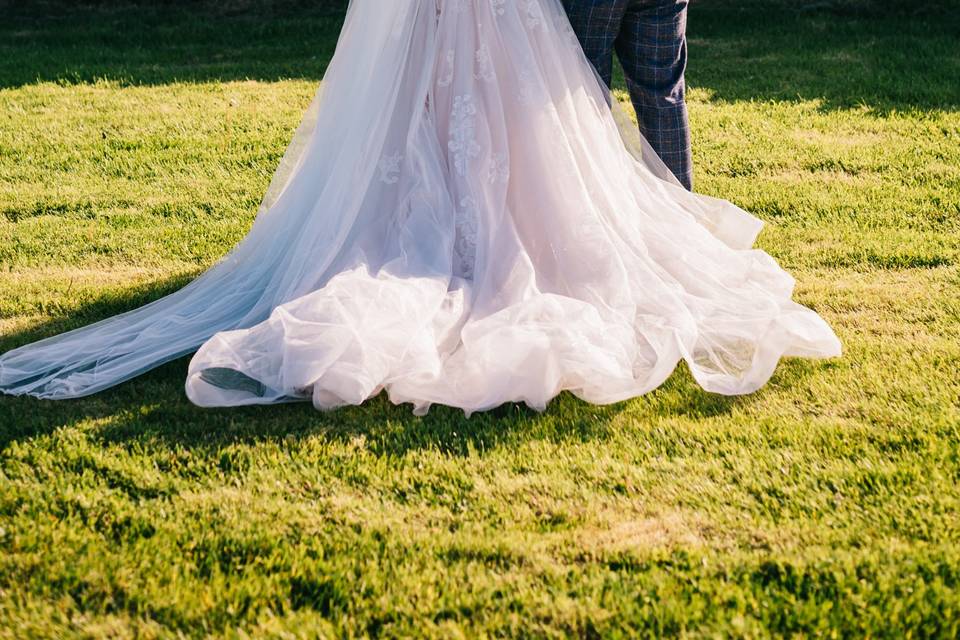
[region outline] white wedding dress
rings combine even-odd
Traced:
[[[358,403],[386,389],[391,400],[424,413],[433,402],[462,408],[468,414],[514,400],[540,410],[563,389],[593,403],[612,403],[653,390],[669,376],[682,358],[704,389],[726,395],[753,392],[768,380],[781,356],[825,357],[840,354],[839,340],[819,316],[790,300],[794,282],[767,254],[751,248],[762,223],[730,203],[684,191],[643,141],[618,121],[557,0],[354,0],[322,87],[293,140],[249,234],[230,254],[183,290],[134,311],[8,352],[0,358],[0,391],[46,398],[73,398],[97,392],[199,348],[189,365],[186,393],[199,406],[225,406],[311,400],[318,409]]]

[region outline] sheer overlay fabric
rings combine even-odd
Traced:
[[[359,403],[385,389],[392,400],[424,413],[434,402],[459,407],[469,414],[514,400],[541,409],[563,389],[593,403],[617,402],[655,389],[684,359],[700,385],[719,394],[748,394],[767,382],[781,356],[825,357],[840,354],[839,340],[819,316],[791,300],[794,281],[767,254],[751,248],[762,223],[728,202],[684,191],[629,125],[619,127],[605,91],[585,58],[558,0],[353,0],[331,65],[246,238],[219,263],[182,290],[134,311],[8,352],[0,358],[0,391],[66,399],[95,393],[199,348],[190,364],[185,390],[192,401],[205,407],[310,400],[320,409]]]

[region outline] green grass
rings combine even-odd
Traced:
[[[706,2],[692,10],[690,85],[698,187],[750,209],[769,223],[759,242],[799,279],[797,299],[823,313],[845,342],[845,357],[829,362],[785,361],[767,388],[747,398],[724,398],[703,393],[682,368],[656,393],[612,407],[593,407],[564,394],[542,415],[511,405],[465,420],[458,411],[438,406],[422,419],[380,397],[363,406],[321,415],[305,406],[209,411],[190,406],[182,391],[186,362],[180,360],[109,392],[70,403],[0,398],[0,637],[621,636],[651,635],[736,636],[956,637],[960,629],[960,181],[960,41],[956,14],[914,16],[773,10],[754,13]],[[41,2],[15,6],[0,28],[0,350],[137,306],[187,282],[243,236],[301,110],[308,102],[334,47],[340,16],[307,7],[226,11],[118,6],[75,9]]]

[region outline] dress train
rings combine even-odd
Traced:
[[[468,413],[516,400],[540,410],[563,389],[593,403],[611,403],[656,389],[684,359],[700,386],[721,394],[749,394],[767,382],[781,356],[828,357],[840,354],[840,342],[819,315],[791,300],[794,281],[767,254],[751,248],[762,223],[728,202],[686,192],[640,139],[629,145],[630,129],[620,128],[557,0],[353,0],[325,81],[292,142],[250,232],[223,260],[182,290],[134,311],[0,355],[0,391],[46,398],[72,398],[97,392],[199,348],[189,366],[185,390],[192,401],[206,407],[309,400],[322,409],[361,402],[381,391],[423,414],[433,402],[459,407]]]

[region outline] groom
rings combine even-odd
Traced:
[[[671,171],[687,189],[692,189],[692,165],[690,135],[686,105],[684,75],[687,58],[685,30],[688,0],[563,0],[569,18],[587,56],[609,88],[611,83],[613,55],[615,51],[623,67],[632,101],[637,113],[641,132]]]

